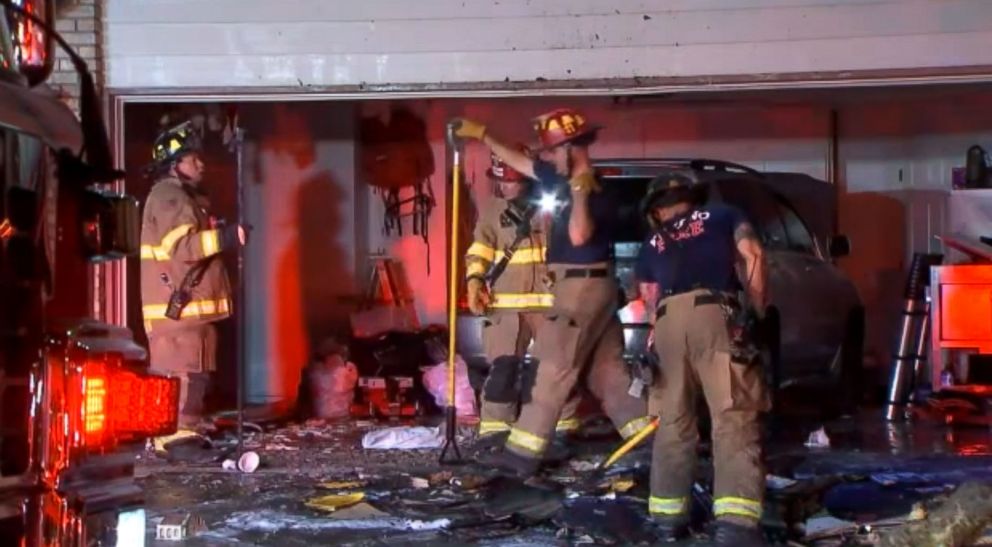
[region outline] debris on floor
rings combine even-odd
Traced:
[[[157,524],[155,536],[156,540],[173,541],[184,541],[198,535],[205,531],[207,527],[203,519],[197,515],[189,513],[174,514],[164,517],[161,522]]]
[[[362,440],[362,447],[366,449],[392,450],[433,449],[440,448],[444,443],[444,436],[440,428],[420,427],[396,427],[367,432]]]
[[[238,459],[236,463],[236,468],[243,473],[252,473],[259,468],[261,461],[259,454],[253,451],[245,451]]]
[[[792,479],[771,475],[766,475],[766,487],[772,490],[782,490],[794,485],[798,482]]]
[[[488,517],[498,520],[506,518],[513,518],[531,524],[535,524],[548,520],[562,507],[564,495],[562,490],[545,488],[530,485],[517,479],[501,478],[489,486],[490,498],[489,496],[483,513]]]
[[[992,485],[970,482],[962,485],[924,519],[909,522],[884,536],[881,545],[885,547],[891,547],[907,545],[921,546],[928,545],[972,545],[980,538],[983,532],[992,521]]]
[[[571,438],[561,462],[550,463],[535,482],[501,476],[495,469],[480,465],[440,466],[437,461],[444,430],[424,419],[383,422],[319,420],[254,429],[245,439],[245,450],[257,452],[264,465],[256,474],[221,472],[219,463],[226,457],[237,466],[236,443],[227,431],[212,435],[206,450],[214,458],[211,463],[143,455],[139,467],[147,496],[150,523],[165,519],[179,506],[204,516],[209,529],[200,535],[207,541],[287,546],[320,543],[367,545],[372,543],[518,545],[603,544],[651,544],[653,534],[646,508],[650,490],[650,443],[645,443],[608,469],[599,465],[622,442],[611,431]],[[797,426],[768,445],[769,469],[763,526],[767,535],[780,544],[795,542],[816,547],[877,544],[902,534],[925,534],[942,527],[952,513],[940,503],[966,491],[964,484],[992,488],[992,459],[987,448],[990,431],[972,432],[915,426],[909,445],[891,448],[884,426],[876,417],[864,423],[830,422],[822,431],[830,430],[830,450],[807,450],[809,429]],[[691,498],[693,522],[700,534],[712,517],[712,467],[705,442]],[[475,433],[469,425],[459,430],[459,443],[464,455],[475,449]],[[970,516],[950,524],[952,531],[979,523]],[[365,441],[377,439],[390,449],[368,449]],[[966,511],[992,503],[983,501],[961,508]],[[415,449],[401,449],[408,434]],[[296,450],[270,449],[279,443]],[[934,446],[945,447],[935,455]]]
[[[607,479],[602,485],[606,489],[611,492],[618,493],[626,493],[634,487],[635,483],[633,477],[622,477],[618,476]]]
[[[377,519],[389,517],[389,514],[381,511],[369,504],[364,502],[360,502],[356,504],[333,512],[331,518],[342,520],[362,520]]]
[[[830,440],[823,427],[821,427],[810,434],[805,444],[806,447],[811,448],[830,448]]]
[[[590,472],[599,468],[600,464],[603,460],[601,459],[591,459],[589,460],[575,460],[569,461],[569,467],[574,471],[579,473]]]
[[[320,484],[319,487],[330,490],[343,490],[363,487],[366,483],[365,481],[328,481]]]
[[[322,496],[308,500],[305,504],[306,506],[323,511],[332,512],[354,505],[365,499],[365,494],[361,492],[356,493],[342,494],[335,494]]]
[[[288,531],[318,532],[322,530],[381,530],[386,529],[404,531],[441,530],[451,525],[447,518],[428,520],[397,518],[393,517],[351,520],[327,518],[313,518],[276,511],[262,510],[260,511],[246,511],[233,514],[222,522],[229,531],[257,531],[270,533]]]
[[[650,519],[641,504],[624,501],[603,500],[594,498],[580,498],[569,502],[567,510],[559,512],[554,519],[554,524],[561,528],[562,539],[571,540],[576,542],[589,538],[592,543],[622,545],[652,544],[655,539],[651,531]]]

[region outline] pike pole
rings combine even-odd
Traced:
[[[239,458],[244,450],[245,365],[246,357],[245,347],[246,341],[244,312],[246,296],[244,277],[245,250],[243,245],[239,245],[237,252],[237,298],[240,308],[235,315],[236,323],[236,377],[237,385],[236,389],[237,413],[237,453]],[[239,226],[245,226],[244,171],[244,131],[239,124],[239,118],[235,112],[232,123],[233,133],[233,144],[235,148],[236,162],[237,220]]]
[[[448,278],[448,353],[447,358],[448,380],[448,395],[445,410],[445,441],[439,459],[440,464],[457,464],[463,462],[456,438],[456,411],[455,398],[456,394],[455,383],[456,376],[455,371],[457,330],[458,291],[459,285],[457,276],[459,261],[459,240],[462,163],[461,141],[454,135],[460,122],[452,121],[447,126],[447,143],[452,155],[451,174],[452,191],[451,195],[450,238]],[[448,458],[449,449],[453,454],[453,458]]]

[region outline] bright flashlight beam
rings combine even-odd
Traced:
[[[539,206],[541,211],[546,212],[554,212],[558,204],[558,201],[553,193],[546,193],[541,196],[539,202]]]

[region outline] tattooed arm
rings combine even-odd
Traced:
[[[734,237],[737,251],[743,263],[742,282],[751,304],[757,313],[762,316],[768,303],[766,290],[767,282],[767,271],[763,249],[760,240],[749,222],[740,222],[735,230]]]

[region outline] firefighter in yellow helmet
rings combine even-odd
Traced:
[[[505,162],[537,182],[542,193],[541,200],[552,209],[547,236],[548,282],[555,299],[537,333],[533,352],[538,361],[536,377],[524,395],[519,417],[511,429],[502,453],[492,459],[493,465],[522,477],[534,476],[551,444],[557,420],[576,386],[582,383],[601,403],[604,411],[624,438],[630,437],[650,424],[644,399],[630,393],[632,379],[623,359],[624,339],[617,312],[619,289],[614,271],[612,225],[617,208],[610,193],[602,191],[591,162],[588,148],[596,139],[598,127],[589,124],[581,114],[571,109],[558,109],[535,119],[535,129],[542,148],[542,159],[533,159],[490,135],[483,124],[467,119],[459,120],[456,136],[480,141]]]
[[[469,308],[475,315],[485,315],[482,333],[483,350],[491,369],[483,387],[479,436],[492,441],[502,441],[517,418],[522,385],[527,383],[533,371],[524,367],[523,359],[553,299],[543,282],[547,272],[545,261],[546,237],[542,215],[527,215],[527,209],[534,200],[531,181],[494,155],[487,175],[498,187],[498,196],[487,202],[475,226],[474,239],[466,254],[466,268]],[[563,434],[574,432],[580,423],[575,415],[580,399],[574,395],[566,404],[557,422],[556,431]],[[521,238],[498,278],[491,280],[485,275],[501,262],[519,234]],[[517,149],[529,155],[527,147],[521,144]]]
[[[231,291],[227,273],[219,254],[245,244],[247,231],[240,225],[221,225],[208,214],[208,201],[200,188],[205,166],[200,155],[200,138],[190,121],[163,131],[153,145],[152,175],[155,181],[144,207],[141,231],[141,296],[144,325],[149,341],[151,370],[179,377],[181,381],[180,408],[180,426],[194,426],[200,421],[203,411],[203,402],[214,372],[217,337],[213,323],[229,316],[232,312]]]

